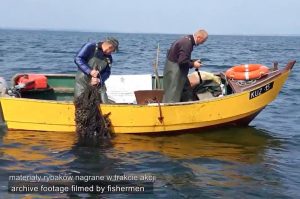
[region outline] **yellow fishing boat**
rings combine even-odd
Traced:
[[[142,103],[137,99],[138,103],[125,103],[103,104],[100,107],[103,114],[108,114],[112,124],[112,131],[115,133],[141,133],[186,132],[195,131],[200,132],[201,129],[219,126],[230,125],[240,125],[245,126],[249,124],[261,110],[276,98],[289,75],[296,61],[290,61],[283,69],[279,69],[276,63],[266,75],[254,81],[244,81],[236,80],[226,77],[225,73],[218,74],[224,84],[227,92],[218,97],[188,102],[172,103],[161,103],[156,99],[159,99],[161,94],[160,90],[155,90],[158,86],[153,82],[152,88],[154,92],[149,95],[153,103]],[[75,132],[74,111],[74,106],[71,98],[73,95],[74,75],[46,75],[49,86],[45,89],[25,90],[20,93],[21,97],[1,97],[2,120],[6,123],[8,129],[46,131],[71,132]]]

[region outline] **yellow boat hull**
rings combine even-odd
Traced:
[[[281,74],[259,86],[250,90],[245,91],[227,96],[204,101],[199,101],[169,104],[155,105],[105,104],[101,105],[102,113],[110,113],[109,117],[112,123],[113,132],[118,133],[148,133],[171,132],[191,130],[233,123],[241,122],[247,124],[266,106],[276,98],[289,74],[291,70],[284,70]],[[68,132],[75,132],[74,114],[75,110],[72,101],[67,102],[46,100],[40,100],[17,98],[6,98],[2,97],[1,102],[2,110],[4,119],[9,129],[47,131]],[[251,99],[250,100],[251,91],[271,83],[273,88]],[[163,117],[162,122],[157,118]],[[160,114],[160,106],[161,107],[161,116]]]

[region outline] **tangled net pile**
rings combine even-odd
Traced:
[[[88,85],[83,93],[79,97],[75,98],[74,102],[75,108],[75,113],[76,131],[80,139],[90,139],[99,140],[102,138],[111,138],[111,130],[110,128],[111,124],[109,118],[108,119],[109,114],[103,115],[99,107],[101,103],[101,98],[100,94],[95,86]]]

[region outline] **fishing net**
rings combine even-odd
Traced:
[[[111,138],[111,131],[110,127],[111,125],[110,121],[108,117],[109,114],[103,115],[99,107],[101,103],[101,97],[96,86],[87,85],[85,90],[79,97],[75,98],[74,102],[75,108],[75,113],[76,131],[80,139],[90,139],[99,140],[102,138]]]

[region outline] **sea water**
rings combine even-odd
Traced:
[[[75,133],[6,131],[2,128],[0,135],[0,198],[24,198],[27,193],[8,193],[9,177],[18,175],[55,177],[62,176],[101,176],[118,175],[151,176],[155,179],[153,183],[153,194],[107,194],[104,198],[269,198],[299,198],[300,173],[299,169],[300,161],[300,104],[300,66],[296,63],[290,76],[275,101],[268,105],[247,128],[224,128],[193,134],[151,136],[143,135],[118,135],[109,142],[105,142],[99,146],[90,147],[77,145]],[[120,51],[113,56],[112,74],[152,74],[158,44],[160,45],[159,60],[159,73],[162,74],[166,53],[171,43],[183,35],[149,34],[95,33],[79,32],[4,30],[0,30],[0,75],[8,81],[16,73],[42,72],[53,73],[75,73],[77,68],[73,61],[76,53],[85,42],[100,40],[112,35],[120,40]],[[211,35],[205,44],[195,48],[191,58],[203,60],[202,70],[213,72],[224,71],[233,65],[249,63],[260,63],[271,67],[274,61],[278,61],[280,69],[290,60],[295,59],[300,61],[300,37],[292,36],[233,36]],[[90,193],[37,193],[30,193],[32,198],[67,197],[89,197]]]

